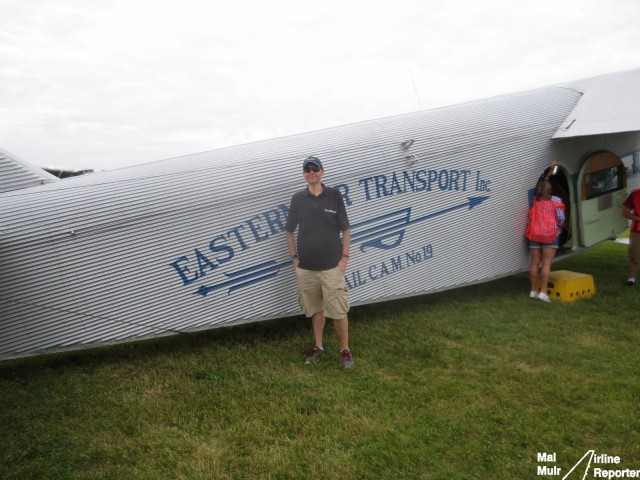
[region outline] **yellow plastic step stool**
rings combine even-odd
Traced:
[[[552,300],[559,300],[563,302],[573,302],[579,299],[584,299],[593,297],[597,293],[592,275],[585,274],[564,270],[552,271],[549,278],[547,293]]]

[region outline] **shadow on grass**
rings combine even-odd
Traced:
[[[21,375],[36,375],[43,369],[61,369],[71,367],[85,368],[108,364],[153,362],[156,357],[191,355],[214,348],[240,346],[250,347],[258,342],[290,340],[309,330],[309,326],[303,317],[297,316],[233,326],[217,328],[195,332],[181,333],[162,337],[84,349],[70,352],[63,352],[11,360],[0,363],[0,377],[13,377]]]

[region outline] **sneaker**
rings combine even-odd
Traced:
[[[548,295],[542,292],[540,292],[538,296],[538,299],[542,300],[542,301],[550,303],[551,301]]]
[[[309,365],[315,363],[325,354],[325,350],[319,347],[315,346],[309,353],[305,360],[305,365]]]
[[[351,368],[355,366],[355,361],[352,356],[350,350],[346,349],[340,351],[342,364],[344,368]]]
[[[627,282],[627,286],[634,287],[636,283],[635,284],[635,280],[628,280]]]
[[[534,291],[530,291],[529,298],[533,298],[534,299],[538,298],[538,292]]]

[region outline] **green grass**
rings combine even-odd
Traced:
[[[594,298],[567,304],[529,300],[527,274],[448,292],[355,308],[351,312],[352,349],[359,364],[350,372],[340,367],[335,336],[328,328],[327,354],[319,364],[307,368],[301,363],[311,338],[308,321],[299,317],[100,349],[0,363],[0,479],[240,479],[244,478],[317,479],[520,479],[537,478],[537,452],[556,452],[563,476],[589,449],[621,457],[621,468],[640,468],[640,428],[639,329],[640,291],[626,287],[626,246],[609,242],[580,255],[556,262],[554,268],[593,274],[598,292]]]

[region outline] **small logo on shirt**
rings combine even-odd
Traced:
[[[324,209],[324,211],[329,213],[336,214],[337,212],[333,210],[328,209]]]

